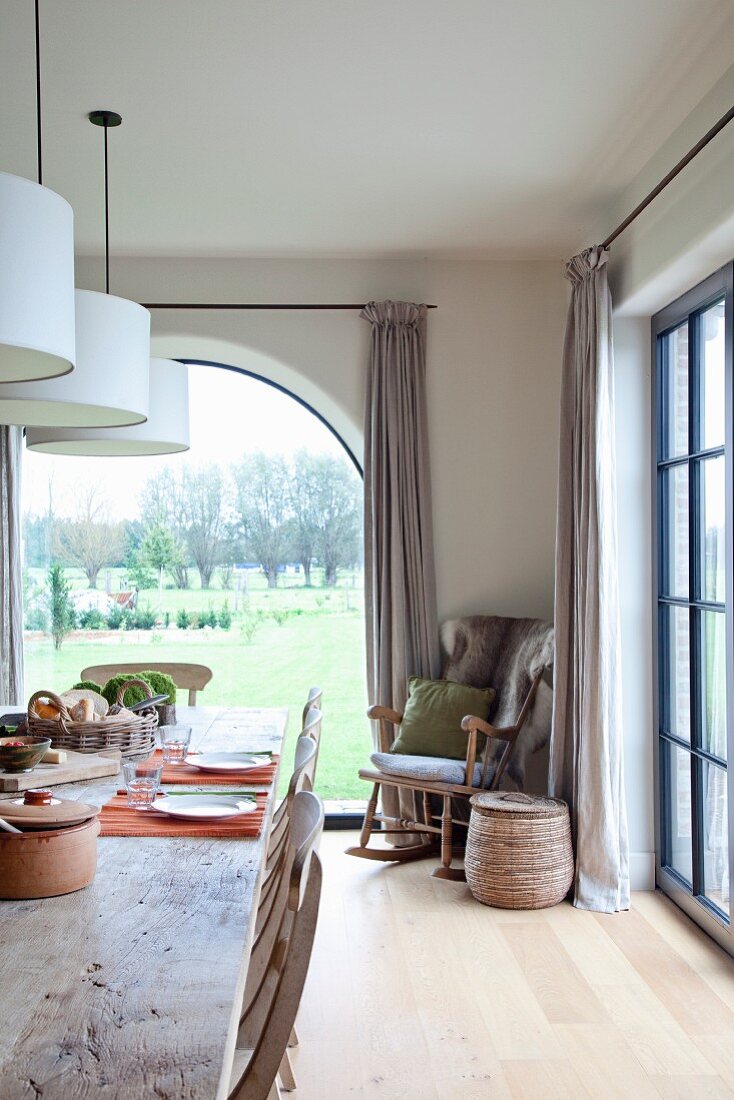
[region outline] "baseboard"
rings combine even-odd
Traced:
[[[655,887],[655,852],[631,852],[629,857],[630,885],[632,891],[653,891]]]

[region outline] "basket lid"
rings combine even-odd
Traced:
[[[470,799],[471,806],[481,813],[498,813],[524,817],[542,817],[563,816],[568,812],[568,806],[563,800],[541,795],[531,795],[518,791],[501,791],[497,792],[482,792],[475,795]]]

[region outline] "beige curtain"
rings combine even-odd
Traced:
[[[0,426],[0,704],[22,704],[24,700],[23,681],[23,626],[20,515],[20,490],[22,443],[22,429],[17,427]]]
[[[361,315],[372,325],[366,395],[364,483],[366,643],[369,701],[402,710],[407,696],[407,680],[412,674],[433,678],[439,676],[439,646],[435,586],[425,382],[426,306],[389,301],[368,303]],[[383,788],[385,813],[394,815],[399,808],[393,790]],[[412,805],[402,805],[402,816],[413,815]]]
[[[563,360],[556,554],[555,629],[556,644],[554,708],[550,768],[550,793],[570,802],[576,853],[574,905],[607,913],[629,908],[628,842],[623,767],[623,737],[617,563],[612,306],[607,280],[607,251],[592,247],[568,262],[567,275],[572,285]]]

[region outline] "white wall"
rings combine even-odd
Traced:
[[[428,388],[439,611],[441,618],[480,611],[552,617],[559,380],[566,288],[560,264],[546,262],[440,262],[388,260],[113,260],[113,291],[145,301],[361,301],[390,298],[436,303],[428,322]],[[225,361],[250,368],[285,384],[325,414],[361,458],[364,365],[366,361],[368,326],[354,312],[154,312],[154,354]],[[77,285],[99,287],[100,262],[79,260]]]
[[[652,668],[651,513],[650,444],[650,320],[617,317],[614,326],[614,352],[615,356],[619,574],[622,652],[624,752],[630,850],[631,879],[635,889],[652,889],[654,885],[653,758],[652,703],[653,672]]]

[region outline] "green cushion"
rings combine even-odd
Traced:
[[[466,758],[468,734],[461,729],[461,721],[465,715],[474,715],[486,720],[495,692],[492,688],[477,688],[445,680],[433,681],[413,676],[409,682],[409,694],[398,736],[391,749],[395,753],[462,759]],[[484,747],[484,735],[478,734],[477,742],[478,752]]]

